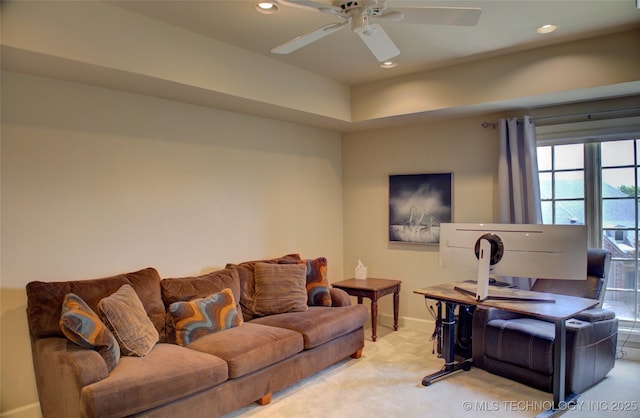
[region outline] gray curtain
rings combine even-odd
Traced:
[[[500,151],[498,172],[499,192],[499,222],[504,223],[529,224],[538,224],[542,223],[536,144],[534,120],[530,117],[526,116],[520,120],[513,118],[499,120],[499,129]],[[513,283],[520,288],[529,289],[531,285],[531,279],[523,279],[513,278]]]

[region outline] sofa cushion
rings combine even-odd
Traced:
[[[105,361],[109,372],[116,366],[120,358],[120,348],[116,339],[109,329],[103,323],[95,312],[79,297],[72,293],[68,293],[64,299],[63,304],[60,322],[60,326],[63,333],[69,340],[83,347],[95,349],[101,354]]]
[[[240,283],[238,271],[233,265],[227,268],[202,275],[176,278],[166,278],[160,281],[162,294],[162,298],[167,308],[166,321],[167,342],[176,342],[176,337],[173,319],[168,308],[172,303],[187,301],[200,298],[206,298],[226,288],[231,289],[236,305],[237,312],[241,312],[239,304],[240,296]]]
[[[238,326],[243,322],[241,314],[238,312],[232,290],[228,287],[219,292],[215,293],[207,298],[199,298],[185,302],[174,302],[169,306],[169,310],[173,318],[174,325],[176,330],[176,337],[177,343],[184,346],[189,344],[201,337],[210,333]]]
[[[186,347],[189,349],[212,354],[227,361],[230,378],[236,378],[253,372],[297,354],[303,350],[303,336],[297,332],[286,329],[251,323],[245,323],[241,326],[204,336]]]
[[[112,332],[118,341],[122,354],[126,355],[139,356],[147,355],[158,341],[159,337],[158,332],[151,321],[146,314],[144,307],[136,293],[130,285],[125,284],[114,293],[109,296],[104,298],[98,303],[98,307],[100,316]]]
[[[120,363],[107,378],[85,386],[80,395],[84,417],[120,417],[132,415],[188,396],[226,381],[228,377],[227,364],[224,360],[208,354],[193,351],[177,345],[159,343],[146,357],[122,357]]]
[[[509,320],[497,319],[489,321],[486,326],[485,335],[485,352],[488,357],[548,375],[553,374],[553,347],[555,336],[555,325],[551,322],[543,321],[531,318],[518,318]]]
[[[329,285],[327,277],[327,259],[324,257],[314,259],[306,259],[302,261],[307,266],[306,277],[306,289],[308,298],[307,303],[308,306],[332,306],[332,301],[329,289]]]
[[[130,284],[136,292],[143,304],[147,314],[162,337],[164,333],[165,317],[165,307],[162,301],[160,290],[160,277],[157,271],[151,267],[134,272],[122,274],[101,279],[95,279],[59,282],[44,282],[36,281],[28,283],[26,287],[28,300],[27,311],[30,335],[34,337],[58,336],[63,337],[59,324],[63,300],[68,293],[74,293],[84,300],[94,312],[98,312],[97,306],[99,301],[107,295],[112,294],[124,284]]]
[[[239,264],[227,264],[226,268],[233,267],[237,268],[241,289],[241,295],[239,301],[242,311],[244,321],[247,321],[253,318],[254,314],[253,312],[255,288],[254,283],[254,272],[255,264],[259,262],[265,263],[284,264],[294,264],[302,262],[299,254],[289,254],[284,256],[272,259],[262,260],[246,261]]]
[[[308,309],[307,303],[306,282],[306,265],[302,264],[283,264],[257,263],[255,266],[255,288],[253,314],[261,316],[289,312],[302,312]]]
[[[310,349],[332,340],[338,337],[349,333],[363,326],[368,321],[368,310],[362,305],[359,304],[355,305],[340,307],[309,307],[308,312],[285,313],[276,315],[272,315],[254,319],[248,324],[260,324],[289,329],[298,332],[304,336],[304,349]]]

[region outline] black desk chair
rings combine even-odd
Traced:
[[[567,393],[583,391],[601,380],[614,366],[616,354],[618,320],[613,312],[601,308],[606,286],[611,255],[609,251],[598,249],[588,249],[587,281],[537,279],[531,290],[596,299],[600,301],[599,307],[584,311],[566,322],[567,333],[565,386]],[[553,392],[553,344],[555,337],[555,328],[553,323],[494,308],[478,307],[474,313],[472,335],[473,364],[490,372],[547,392]]]

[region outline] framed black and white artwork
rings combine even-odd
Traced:
[[[434,173],[432,174],[398,174],[389,176],[389,241],[420,244],[439,244],[440,232],[440,223],[447,223],[452,222],[452,173]]]

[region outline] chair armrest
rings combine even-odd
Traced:
[[[329,289],[333,308],[334,307],[347,306],[351,306],[351,299],[349,295],[345,291],[341,289],[331,287]]]
[[[32,347],[35,373],[39,399],[44,416],[56,417],[71,416],[80,416],[80,394],[83,387],[106,378],[109,374],[106,363],[100,354],[95,350],[78,346],[65,338],[49,337],[34,340]]]
[[[598,308],[593,308],[595,309],[591,309],[583,311],[574,316],[573,318],[583,321],[588,322],[599,322],[605,320],[613,319],[615,317],[615,313],[611,310]]]

